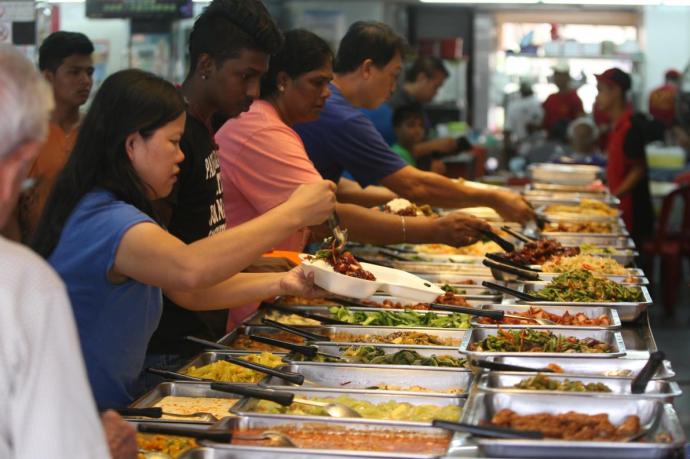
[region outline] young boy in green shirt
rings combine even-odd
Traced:
[[[417,162],[412,152],[413,146],[424,140],[425,132],[423,113],[421,106],[416,104],[402,106],[396,109],[393,114],[392,121],[394,130],[396,137],[396,143],[390,148],[410,165],[417,167]]]

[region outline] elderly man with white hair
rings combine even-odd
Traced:
[[[137,452],[133,429],[114,412],[105,413],[100,421],[87,380],[72,313],[63,283],[45,261],[25,247],[0,237],[0,414],[0,458],[34,459],[41,458],[61,459],[126,458],[135,458]],[[48,120],[54,105],[51,89],[32,64],[12,47],[0,45],[0,105],[3,109],[0,130],[0,228],[6,221],[16,203],[22,184],[47,132]]]

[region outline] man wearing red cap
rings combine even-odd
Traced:
[[[613,122],[606,150],[607,154],[607,178],[611,192],[620,198],[623,218],[632,237],[638,247],[652,234],[654,216],[649,186],[645,148],[646,143],[644,129],[639,125],[627,100],[627,94],[631,87],[631,80],[628,74],[617,68],[612,68],[596,76],[598,83],[598,94],[595,102],[598,109],[607,114]]]
[[[673,69],[666,71],[665,78],[665,83],[651,92],[649,99],[649,111],[653,118],[660,122],[668,129],[673,126],[675,115],[676,96],[681,75],[679,71]]]

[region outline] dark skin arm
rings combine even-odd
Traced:
[[[395,192],[400,196],[419,204],[428,204],[436,207],[455,208],[486,206],[493,208],[504,218],[508,221],[526,222],[534,218],[534,212],[528,204],[518,195],[512,192],[481,189],[466,186],[434,173],[425,172],[410,166],[406,166],[381,180],[382,184]]]
[[[375,207],[384,204],[393,199],[397,198],[397,195],[385,187],[379,186],[370,186],[363,188],[356,182],[343,177],[339,181],[336,195],[338,202],[354,204],[366,207]]]

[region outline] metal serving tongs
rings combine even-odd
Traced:
[[[466,307],[433,303],[431,305],[431,309],[436,310],[467,314],[482,317],[486,317],[500,322],[505,318],[531,321],[536,323],[539,325],[552,326],[557,324],[550,320],[546,319],[525,317],[508,313],[501,310],[491,310],[477,309],[470,307]]]
[[[234,438],[241,440],[255,441],[256,440],[269,440],[277,447],[296,447],[296,444],[286,435],[280,432],[268,430],[256,435],[244,435],[240,433],[233,433],[223,430],[214,430],[216,429],[202,430],[179,426],[156,423],[148,423],[145,426],[141,423],[138,427],[139,432],[146,433],[190,437],[201,440],[208,440],[221,443],[228,443]],[[144,452],[146,459],[170,458],[170,456],[164,453],[148,452]]]
[[[142,417],[159,419],[163,416],[171,416],[183,418],[197,418],[206,422],[216,422],[220,420],[217,417],[211,413],[205,412],[198,412],[187,414],[164,412],[162,408],[158,407],[148,407],[144,408],[121,408],[116,410],[117,413],[125,417]]]
[[[267,337],[254,335],[248,335],[250,340],[290,350],[308,357],[312,358],[320,355],[324,357],[346,362],[348,362],[347,359],[338,355],[329,353],[321,352],[317,346],[309,345],[306,346],[279,340]]]
[[[490,268],[494,277],[499,280],[506,281],[514,280],[513,278],[507,277],[504,274],[515,276],[519,279],[530,281],[540,281],[542,280],[537,271],[522,268],[496,261],[490,258],[486,258],[482,262],[483,265]]]
[[[543,302],[544,299],[537,297],[533,295],[516,290],[508,287],[491,282],[487,281],[483,281],[482,284],[483,286],[496,291],[514,296],[519,299],[524,301],[531,302]]]
[[[544,439],[544,434],[539,431],[519,430],[492,426],[478,425],[440,420],[433,420],[431,426],[455,432],[467,433],[478,436],[507,439]]]
[[[336,211],[333,211],[328,219],[328,225],[332,233],[335,243],[334,248],[337,253],[342,252],[347,242],[347,229],[342,229],[340,225],[340,221]]]
[[[277,403],[283,406],[289,406],[294,403],[301,404],[323,408],[329,416],[336,418],[361,418],[360,414],[352,408],[338,403],[329,403],[295,397],[294,393],[252,386],[220,383],[211,383],[211,389],[270,401]]]

